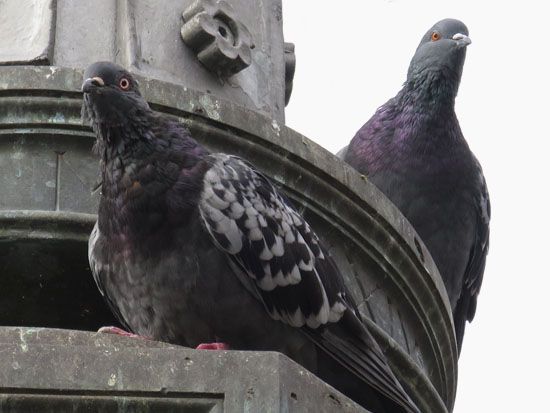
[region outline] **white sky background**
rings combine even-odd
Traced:
[[[550,292],[550,271],[548,262],[550,225],[550,133],[548,125],[550,118],[550,22],[547,2],[540,0],[507,1],[353,0],[283,0],[285,40],[296,44],[297,65],[292,96],[286,111],[287,124],[334,153],[346,144],[375,110],[397,92],[405,79],[409,62],[422,35],[438,20],[448,17],[458,18],[468,26],[473,43],[469,46],[456,109],[463,133],[484,168],[492,203],[491,245],[476,317],[467,327],[459,367],[459,381],[455,413],[490,412],[533,412],[547,409],[550,384],[548,296]]]

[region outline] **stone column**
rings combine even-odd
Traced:
[[[87,263],[86,244],[97,209],[97,160],[90,151],[95,137],[80,120],[82,69],[95,60],[112,60],[127,67],[137,75],[142,91],[154,110],[176,116],[189,127],[196,138],[212,150],[233,153],[249,159],[276,182],[297,205],[321,237],[326,241],[363,313],[368,317],[368,326],[382,346],[397,376],[423,411],[451,412],[456,390],[457,352],[450,308],[440,276],[425,246],[398,210],[362,176],[304,136],[284,126],[284,107],[290,96],[295,61],[292,44],[283,41],[281,0],[103,0],[85,1],[63,0],[4,0],[0,2],[0,240],[0,325],[50,327],[91,330],[114,321],[95,288]],[[31,381],[11,381],[8,373],[0,385],[28,392]],[[118,381],[109,394],[126,397],[125,381]],[[35,383],[40,392],[52,391],[46,379]],[[163,396],[158,388],[150,388],[150,397]],[[93,386],[83,378],[79,390]]]

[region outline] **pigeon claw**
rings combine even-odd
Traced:
[[[198,350],[229,350],[229,346],[225,343],[217,342],[213,342],[215,343],[203,343],[199,344],[196,348]]]
[[[111,326],[104,326],[104,327],[99,328],[98,333],[102,333],[118,335],[132,338],[149,339],[146,337],[142,336],[129,332],[117,327]]]

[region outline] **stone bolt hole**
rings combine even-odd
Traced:
[[[238,42],[239,38],[239,31],[237,26],[233,23],[231,19],[227,19],[224,15],[218,13],[215,17],[216,21],[218,24],[218,31],[221,36],[228,41],[231,45],[236,46]]]

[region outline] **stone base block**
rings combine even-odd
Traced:
[[[20,413],[25,412],[70,413],[151,412],[216,412],[338,412],[353,413],[366,411],[352,401],[282,354],[271,352],[253,352],[194,350],[153,341],[114,336],[109,334],[64,330],[17,327],[0,327],[0,412]]]

